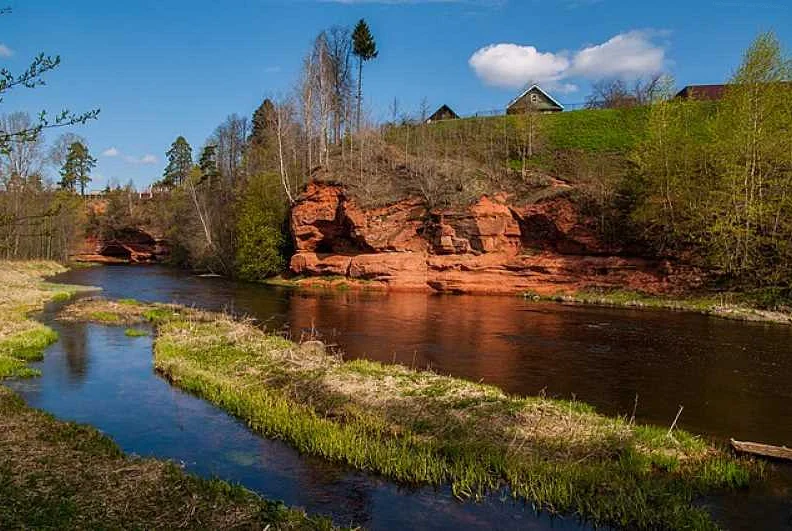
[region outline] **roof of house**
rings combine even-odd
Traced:
[[[454,118],[460,118],[448,105],[444,104],[427,119],[427,121],[434,121],[442,118],[442,116],[446,114],[450,114]]]
[[[681,98],[685,98],[694,97],[698,99],[711,100],[718,100],[722,98],[725,92],[726,85],[722,84],[711,84],[709,85],[689,85],[685,87],[676,94],[676,97]]]
[[[513,106],[529,93],[535,89],[537,90],[547,98],[554,104],[560,108],[560,109],[564,109],[564,106],[545,91],[537,84],[533,84],[527,89],[518,96],[511,101],[507,106],[508,109]]]

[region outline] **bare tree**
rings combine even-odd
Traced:
[[[233,114],[226,118],[224,122],[217,127],[208,142],[216,146],[217,154],[217,166],[228,189],[232,189],[239,184],[243,177],[243,164],[249,130],[248,118]]]
[[[665,96],[669,78],[666,74],[657,73],[646,78],[638,78],[632,81],[631,86],[627,81],[620,79],[610,79],[597,81],[592,86],[592,92],[587,98],[585,107],[593,109],[601,108],[626,108],[647,105]]]
[[[0,164],[0,172],[7,186],[13,179],[20,179],[26,182],[33,176],[39,176],[44,161],[43,146],[44,142],[42,135],[38,134],[26,140],[12,139],[6,144]],[[35,125],[29,114],[22,112],[14,112],[9,115],[5,115],[0,118],[0,128],[4,131],[20,131],[33,129]]]
[[[332,84],[333,143],[338,144],[342,141],[343,133],[348,127],[351,112],[352,90],[353,85],[351,64],[352,50],[351,32],[349,28],[338,26],[333,26],[327,30],[326,35],[327,52],[329,57],[330,73]]]

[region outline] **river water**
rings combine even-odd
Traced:
[[[162,267],[111,266],[70,271],[54,280],[103,287],[105,297],[181,303],[242,314],[258,319],[264,326],[297,339],[311,335],[338,346],[349,359],[361,357],[419,367],[499,386],[510,393],[580,399],[594,405],[603,413],[629,415],[635,410],[637,421],[669,426],[680,406],[685,406],[678,426],[717,440],[739,439],[790,445],[792,441],[792,326],[736,322],[681,312],[611,309],[529,302],[517,297],[480,297],[364,292],[306,292],[192,276]],[[61,337],[41,364],[43,378],[12,383],[32,406],[42,408],[61,418],[92,424],[113,437],[126,452],[177,460],[194,473],[236,481],[266,496],[333,517],[336,523],[361,525],[374,529],[416,528],[547,529],[580,528],[573,519],[550,519],[504,496],[492,496],[481,503],[459,502],[445,489],[409,488],[297,454],[286,445],[258,437],[239,422],[209,404],[169,386],[152,371],[151,338],[127,338],[122,329],[53,322]],[[748,491],[701,501],[726,528],[792,529],[792,469],[774,464],[769,481]]]

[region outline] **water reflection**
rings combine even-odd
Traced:
[[[84,379],[88,369],[89,360],[86,329],[86,325],[80,324],[76,324],[71,332],[60,338],[63,345],[65,355],[64,359],[70,376],[73,382],[78,383]]]

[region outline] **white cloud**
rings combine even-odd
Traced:
[[[6,45],[1,43],[0,44],[0,57],[6,57],[4,58],[11,57],[14,53],[14,51]]]
[[[111,147],[102,152],[102,156],[107,157],[122,157],[125,162],[131,164],[142,164],[146,165],[153,164],[158,164],[159,158],[152,154],[146,154],[141,157],[123,154],[117,147]]]
[[[481,79],[489,85],[513,88],[520,87],[530,81],[541,82],[555,81],[561,78],[563,73],[569,68],[570,64],[568,59],[560,55],[539,52],[535,47],[504,43],[487,46],[474,53],[469,60],[470,65]]]
[[[613,77],[626,77],[630,78],[658,72],[663,68],[665,61],[665,50],[651,41],[655,33],[643,31],[631,31],[616,36],[601,44],[584,48],[575,55],[570,74],[584,77],[597,79]]]
[[[144,156],[138,157],[127,155],[124,156],[124,160],[128,163],[133,164],[155,164],[158,162],[158,158],[154,155],[150,154],[145,154]]]
[[[531,82],[543,83],[547,88],[563,92],[574,92],[578,86],[565,80],[576,78],[594,80],[617,77],[634,78],[659,72],[666,64],[665,48],[652,40],[659,32],[634,30],[614,36],[604,43],[583,48],[572,54],[565,52],[541,52],[533,46],[504,43],[486,46],[475,52],[468,61],[479,78],[489,85],[507,88],[520,88]]]

